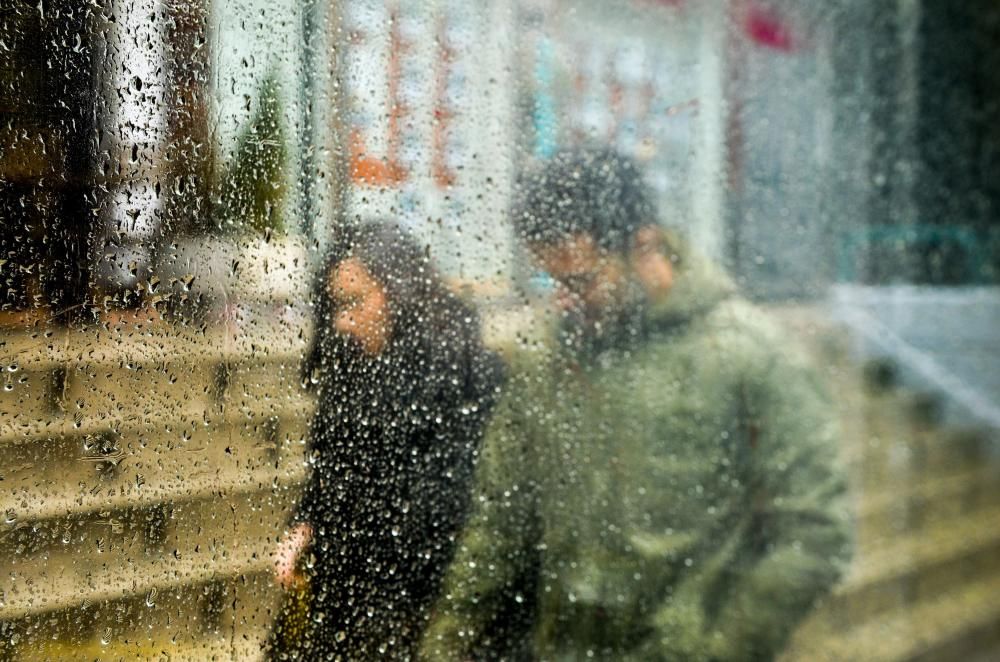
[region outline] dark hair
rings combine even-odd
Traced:
[[[312,295],[315,325],[312,344],[304,365],[305,384],[322,386],[336,367],[343,344],[332,327],[335,311],[328,290],[328,279],[333,270],[346,260],[356,258],[385,290],[391,323],[387,353],[392,353],[399,378],[407,376],[430,387],[438,380],[451,379],[457,367],[465,367],[469,357],[485,353],[481,341],[477,312],[447,288],[431,261],[428,248],[420,245],[403,229],[391,222],[366,222],[359,225],[345,226],[337,235],[316,278]]]
[[[656,215],[649,189],[637,164],[631,159],[609,148],[566,149],[557,153],[548,161],[522,176],[516,186],[513,220],[518,235],[529,244],[553,244],[580,233],[589,234],[605,251],[624,252],[629,249],[635,234],[642,227],[656,223]]]

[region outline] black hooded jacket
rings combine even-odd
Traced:
[[[316,343],[306,366],[307,378],[318,390],[318,407],[311,426],[308,482],[294,520],[310,523],[314,538],[302,562],[311,580],[310,631],[284,659],[410,659],[453,552],[469,507],[475,460],[483,432],[504,381],[504,367],[499,357],[482,345],[476,313],[443,288],[419,294],[409,312],[398,306],[394,312],[397,331],[381,356],[366,356],[355,343],[329,332],[329,315],[321,309]]]

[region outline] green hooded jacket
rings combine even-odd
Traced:
[[[691,258],[678,267],[678,279],[664,303],[645,311],[640,331],[579,363],[547,344],[524,344],[512,360],[514,376],[488,432],[479,462],[473,512],[422,644],[422,657],[428,660],[490,659],[692,661],[767,660],[779,653],[797,623],[840,576],[850,550],[844,479],[836,466],[838,439],[829,404],[816,378],[767,316],[733,294],[730,282],[709,263]]]

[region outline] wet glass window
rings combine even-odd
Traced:
[[[1000,387],[995,327],[1000,319],[1000,11],[992,2],[695,0],[6,0],[0,17],[0,660],[885,660],[991,660],[1000,657]]]

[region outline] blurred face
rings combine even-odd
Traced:
[[[564,308],[579,306],[591,311],[599,311],[613,301],[625,275],[622,259],[601,250],[590,234],[580,233],[559,242],[531,246],[531,251],[539,263],[559,284],[561,289],[559,301]]]
[[[390,335],[391,323],[388,309],[386,292],[360,261],[355,258],[349,258],[338,265],[330,274],[328,284],[328,293],[333,303],[333,328],[335,332],[356,340],[365,353],[374,357],[384,351]]]
[[[653,226],[647,226],[637,232],[630,258],[633,273],[644,289],[648,297],[654,302],[662,300],[668,296],[674,282],[674,272],[673,265],[667,254],[667,247],[662,230]]]

